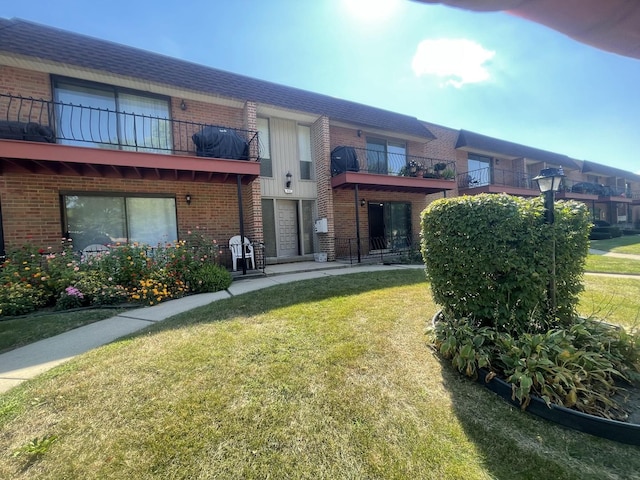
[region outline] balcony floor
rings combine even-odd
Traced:
[[[260,164],[254,161],[222,159],[181,155],[174,155],[93,148],[24,141],[0,140],[0,158],[3,162],[0,166],[0,174],[11,172],[52,175],[92,176],[111,178],[128,178],[148,180],[188,181],[224,183],[237,181],[237,175],[242,175],[242,183],[247,184],[259,177]]]

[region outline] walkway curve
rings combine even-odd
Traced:
[[[150,325],[167,319],[181,313],[224,299],[281,284],[330,276],[368,272],[423,268],[423,265],[376,265],[354,266],[333,262],[328,263],[302,262],[301,263],[267,267],[265,276],[258,276],[234,281],[226,291],[193,295],[173,300],[153,306],[129,310],[113,317],[86,325],[40,341],[0,354],[0,394],[83,353],[140,330]]]

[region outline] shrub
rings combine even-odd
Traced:
[[[471,318],[482,326],[496,326],[508,330],[532,324],[544,329],[558,321],[565,322],[575,317],[575,309],[582,286],[580,279],[588,249],[589,214],[585,205],[577,202],[557,202],[555,209],[555,224],[551,226],[544,223],[544,206],[541,198],[525,199],[504,195],[485,194],[471,197],[467,196],[438,200],[430,204],[422,213],[422,253],[435,300],[441,305],[447,318]],[[547,318],[546,313],[550,308],[547,297],[554,236],[555,240],[557,307],[554,318]]]
[[[204,263],[189,274],[187,284],[190,292],[195,293],[199,293],[214,292],[226,289],[232,284],[232,276],[227,270],[220,266],[209,263]]]
[[[558,202],[555,206],[556,224],[544,225],[541,199],[524,200],[506,196],[462,197],[434,202],[422,214],[423,256],[435,299],[444,307],[433,331],[433,342],[442,356],[450,360],[456,369],[469,376],[476,377],[480,368],[490,369],[489,377],[499,375],[512,385],[513,395],[525,409],[534,393],[546,401],[604,417],[624,420],[627,414],[613,398],[619,383],[640,381],[640,336],[604,323],[577,317],[576,309],[588,244],[589,221],[586,206],[572,202]],[[550,276],[547,265],[552,252],[554,235],[555,245],[558,308],[554,313],[543,300]]]

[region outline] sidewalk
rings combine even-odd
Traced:
[[[275,265],[266,267],[264,276],[260,276],[235,280],[226,291],[189,296],[150,307],[145,307],[128,311],[114,317],[93,323],[25,346],[0,355],[0,394],[19,384],[44,372],[80,354],[183,312],[223,299],[276,285],[328,276],[409,268],[425,268],[420,265],[364,265],[354,266],[333,262],[301,262],[297,263]]]
[[[640,255],[632,254],[618,253],[593,249],[589,249],[590,254],[606,256],[618,258],[625,258],[635,260],[640,260]]]

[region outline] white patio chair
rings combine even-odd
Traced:
[[[229,241],[229,248],[231,252],[232,256],[233,267],[233,271],[237,271],[237,263],[238,259],[242,259],[242,250],[241,237],[238,235],[232,237]],[[255,263],[254,250],[253,246],[247,237],[244,237],[244,249],[245,263],[248,267],[250,260],[251,264],[251,268],[255,270]]]

